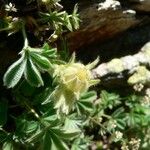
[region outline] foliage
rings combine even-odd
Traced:
[[[5,150],[35,149],[44,150],[65,150],[69,149],[74,150],[97,149],[120,149],[124,150],[131,149],[147,149],[150,145],[150,139],[149,135],[150,131],[148,127],[150,124],[150,115],[149,106],[145,105],[144,100],[145,96],[141,96],[136,93],[129,94],[124,96],[118,93],[92,89],[91,87],[100,81],[94,80],[91,73],[91,69],[98,63],[99,59],[97,59],[92,63],[85,65],[80,62],[76,62],[74,53],[70,58],[66,49],[58,52],[54,43],[58,36],[62,38],[61,34],[67,30],[72,31],[79,28],[79,21],[76,4],[71,16],[63,10],[59,0],[26,0],[24,5],[16,1],[13,3],[4,3],[1,9],[5,12],[0,19],[0,31],[6,31],[9,37],[17,32],[21,31],[24,39],[24,44],[19,54],[20,58],[10,66],[4,75],[3,80],[4,84],[11,93],[11,96],[2,97],[0,101],[0,149]],[[47,39],[42,41],[43,45],[39,44],[31,47],[28,35],[30,31],[39,39],[42,37]],[[36,5],[36,9],[29,16],[20,10],[25,10],[29,5],[32,11],[32,7]],[[42,33],[48,31],[52,31],[50,36],[46,37]]]

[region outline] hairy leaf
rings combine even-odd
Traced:
[[[33,62],[37,64],[41,69],[46,70],[47,70],[52,67],[52,65],[49,60],[45,57],[35,52],[30,52],[30,56],[31,56]]]
[[[38,87],[44,84],[40,73],[37,68],[33,63],[31,59],[29,58],[27,61],[27,63],[24,74],[26,79],[29,83],[29,84],[33,86]]]
[[[8,87],[9,88],[11,88],[15,86],[20,80],[23,74],[26,64],[26,59],[25,61],[24,57],[21,57],[21,58],[10,66],[5,74],[3,79],[4,85]]]

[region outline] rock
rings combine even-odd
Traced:
[[[120,58],[115,58],[110,61],[109,62],[100,64],[97,68],[93,69],[92,73],[94,78],[97,79],[97,78],[101,80],[101,83],[104,87],[106,83],[107,85],[118,82],[118,79],[119,79],[121,84],[123,84],[125,80],[131,85],[141,83],[145,84],[149,84],[150,82],[150,70],[148,69],[150,66],[150,42],[146,43],[137,54],[130,56],[132,55],[125,56]],[[118,85],[120,83],[117,83],[117,84]],[[121,80],[122,78],[123,82]]]
[[[101,42],[127,30],[128,29],[137,25],[142,21],[140,19],[136,19],[135,14],[137,13],[133,10],[128,10],[120,6],[122,5],[118,2],[118,1],[106,0],[107,3],[100,3],[100,5],[97,3],[92,4],[87,6],[79,3],[79,6],[84,7],[79,9],[82,10],[79,12],[81,20],[82,20],[81,24],[80,29],[74,32],[67,34],[68,44],[69,42],[69,47],[71,51],[76,50],[77,50],[81,47],[87,44],[89,44],[95,41],[97,41]]]
[[[149,12],[150,12],[150,0],[130,0],[130,2],[134,3],[132,4],[132,8],[136,10],[136,11]]]

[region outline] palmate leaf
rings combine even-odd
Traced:
[[[77,116],[73,114],[67,117],[66,118],[64,124],[64,128],[65,130],[73,132],[73,131],[76,132],[80,133],[81,131],[80,127],[82,124],[82,123],[81,119],[77,118]]]
[[[61,141],[61,137],[60,139],[54,132],[49,131],[49,133],[51,137],[52,143],[51,150],[69,150],[69,149],[65,143],[64,143],[62,139]]]
[[[22,118],[24,116],[22,116],[18,119],[16,119],[16,129],[17,133],[24,135],[24,136],[29,134],[34,133],[37,131],[38,131],[39,126],[38,122],[34,121],[27,121],[26,119]]]
[[[94,107],[93,101],[96,100],[97,96],[95,91],[91,91],[89,92],[83,93],[83,96],[82,94],[80,100],[78,100],[76,104],[77,110],[79,114],[82,114],[82,112],[89,112],[93,111],[93,107]]]
[[[29,84],[33,86],[38,87],[44,84],[40,73],[37,68],[34,64],[30,58],[27,60],[27,64],[24,72],[25,78]]]
[[[13,88],[20,80],[23,74],[26,64],[26,58],[25,60],[23,55],[19,60],[12,64],[8,69],[3,78],[4,85],[8,87],[9,88]]]
[[[64,139],[65,139],[69,140],[74,138],[77,137],[78,133],[79,135],[79,131],[75,130],[70,130],[72,131],[66,130],[65,130],[58,128],[52,128],[51,130],[54,134],[55,132],[55,136],[56,134],[59,138]]]
[[[57,51],[56,48],[54,48],[50,47],[47,43],[45,43],[42,48],[43,50],[42,51],[42,55],[49,58],[55,58],[58,56],[56,55]]]
[[[56,48],[52,48],[54,49],[44,50],[42,51],[42,55],[48,58],[53,59],[57,57],[56,52]]]
[[[31,56],[33,62],[37,64],[40,68],[44,70],[48,70],[48,69],[52,68],[52,64],[50,62],[46,57],[39,54],[35,52],[30,52],[30,56]]]

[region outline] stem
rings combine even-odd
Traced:
[[[27,110],[29,110],[35,117],[36,118],[39,120],[40,120],[40,118],[36,111],[24,100],[23,101],[23,102]]]
[[[28,43],[27,34],[26,36],[25,26],[23,24],[22,31],[22,32],[24,40],[24,49],[26,49],[27,48],[29,44]]]
[[[104,114],[103,114],[100,116],[107,118],[107,119],[111,119],[112,117],[108,115]]]
[[[0,127],[0,130],[4,132],[4,133],[8,135],[9,133],[7,131]]]

